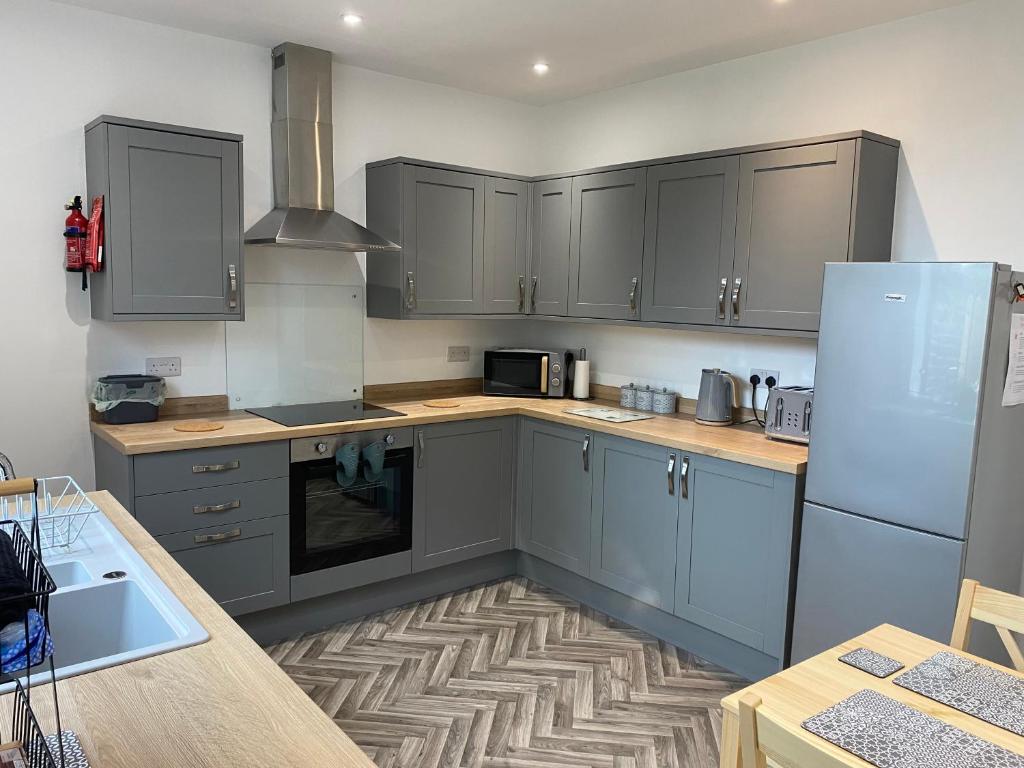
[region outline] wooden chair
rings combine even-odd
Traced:
[[[741,697],[738,703],[740,752],[742,768],[766,768],[771,765],[783,768],[848,768],[866,765],[859,758],[838,750],[834,753],[825,751],[828,744],[816,736],[801,729],[793,729],[771,719],[761,707],[762,699],[750,691]]]
[[[1012,632],[1024,633],[1024,597],[985,587],[975,580],[965,579],[962,584],[950,645],[955,649],[966,651],[970,640],[971,625],[973,620],[979,620],[994,625],[1009,655],[1015,669],[1020,672],[1024,672],[1024,655]]]

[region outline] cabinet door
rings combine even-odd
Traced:
[[[572,182],[572,209],[570,250],[569,316],[613,319],[635,319],[639,317],[640,285],[643,252],[646,169],[640,168],[576,176]]]
[[[747,327],[817,331],[825,262],[846,261],[848,256],[855,147],[854,140],[825,144],[753,153],[740,157],[738,213],[734,275],[730,288],[731,324]]]
[[[484,312],[514,314],[526,311],[527,281],[529,187],[526,182],[489,177],[486,181],[486,191],[484,221],[485,227],[484,271]]]
[[[471,174],[406,165],[404,191],[404,226],[403,257],[406,273],[405,277],[406,305],[410,314],[440,314],[481,313],[483,305],[484,199],[485,195],[484,177]]]
[[[511,417],[427,425],[416,428],[412,556],[414,572],[511,548],[511,527],[514,421]]]
[[[736,218],[736,200],[739,157],[725,157],[656,166],[648,170],[641,318],[646,321],[710,324],[727,324],[726,287],[732,275]]]
[[[678,478],[679,452],[662,447],[599,434],[596,441],[591,532],[591,578],[595,581],[655,607],[668,611],[672,609],[675,577],[679,482]]]
[[[570,234],[572,178],[565,178],[535,182],[532,186],[532,203],[533,209],[529,313],[545,315],[564,316],[568,313],[568,303],[570,260]]]
[[[155,538],[195,580],[207,592],[231,615],[238,615],[289,603],[290,594],[289,557],[289,518],[284,516],[231,524],[160,536]]]
[[[687,456],[688,478],[682,481],[674,614],[748,646],[777,657],[783,657],[787,616],[796,496],[795,476],[703,456]]]
[[[591,459],[593,451],[593,435],[582,430],[540,421],[524,420],[519,441],[517,532],[518,549],[583,576],[589,576],[591,507]]]
[[[113,125],[109,126],[109,195],[107,224],[114,314],[221,314],[228,318],[241,316],[242,264],[241,235],[240,146],[237,142]]]

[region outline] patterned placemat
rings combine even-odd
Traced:
[[[84,752],[76,733],[69,730],[62,730],[60,735],[64,750],[64,768],[90,768],[90,764]],[[58,747],[58,734],[52,734],[45,737],[46,742],[59,765],[60,755]]]
[[[1024,680],[988,665],[980,664],[957,654],[945,651],[940,652],[893,679],[894,683],[984,721],[1024,737]]]
[[[872,690],[862,690],[805,721],[804,728],[879,768],[1024,768],[1024,757],[954,727]]]
[[[903,668],[905,664],[866,648],[861,647],[839,657],[840,661],[880,678],[884,678]]]

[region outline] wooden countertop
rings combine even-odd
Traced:
[[[566,410],[593,405],[617,405],[596,400],[589,403],[557,399],[525,399],[468,395],[445,399],[459,405],[453,408],[429,408],[423,399],[375,403],[402,412],[400,417],[294,427],[286,427],[242,411],[204,414],[201,419],[224,422],[224,428],[215,432],[185,433],[175,431],[172,427],[183,419],[166,419],[144,424],[114,425],[92,422],[92,431],[124,454],[132,455],[226,445],[283,440],[294,438],[509,415],[522,415],[793,474],[803,474],[806,470],[807,448],[797,444],[768,440],[757,427],[709,427],[696,424],[692,416],[681,414],[658,416],[648,420],[616,424],[565,413]]]
[[[89,495],[209,633],[211,639],[201,644],[56,682],[63,727],[77,732],[92,768],[191,768],[239,766],[267,768],[325,766],[341,768],[375,768],[369,759],[172,558],[106,491]],[[44,732],[54,732],[50,691],[33,686],[32,703]],[[75,643],[75,638],[57,638],[56,642]],[[6,696],[3,709],[8,709],[11,696]]]

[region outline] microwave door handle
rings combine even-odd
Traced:
[[[540,383],[540,394],[545,396],[548,392],[548,374],[549,356],[546,355],[541,356]]]

